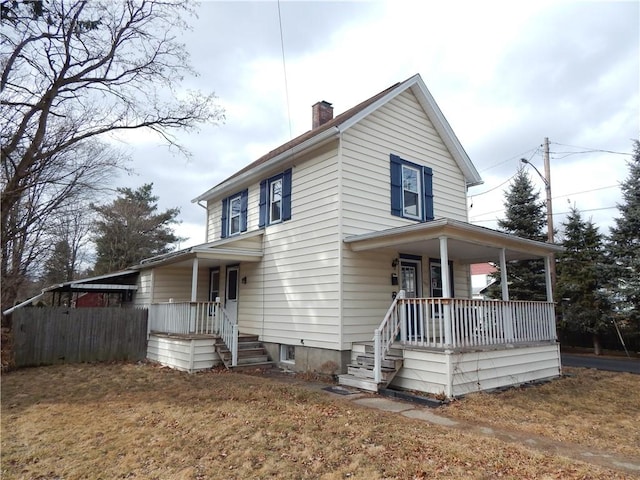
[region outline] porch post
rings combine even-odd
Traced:
[[[503,304],[502,313],[504,325],[504,336],[506,341],[514,341],[514,318],[513,311],[510,304]],[[502,248],[500,251],[500,264],[501,280],[502,300],[505,302],[509,302],[508,280],[506,256],[506,249]]]
[[[447,237],[439,237],[440,245],[440,254],[441,268],[442,282],[443,298],[451,298],[451,280],[449,276],[448,246],[448,241]]]
[[[197,323],[197,306],[195,303],[197,299],[197,290],[198,268],[198,259],[197,257],[193,259],[192,268],[192,277],[191,300],[192,303],[189,308],[190,316],[190,332],[197,333],[196,331],[198,326]]]
[[[448,241],[447,237],[443,236],[439,238],[442,283],[443,297],[450,299],[451,297],[451,280],[449,276],[448,245]],[[445,346],[449,347],[452,346],[453,333],[452,322],[452,301],[446,301],[448,302],[443,302],[445,334]]]
[[[506,257],[506,249],[502,248],[500,251],[500,267],[501,277],[502,301],[509,301],[508,282],[507,268]]]
[[[552,303],[553,301],[552,278],[551,274],[552,264],[551,265],[552,260],[552,256],[549,255],[545,257],[545,279],[547,299],[548,302]]]
[[[197,291],[198,269],[198,259],[197,257],[193,259],[192,268],[192,279],[191,298],[191,302],[196,302],[197,298]]]

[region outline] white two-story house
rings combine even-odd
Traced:
[[[334,118],[331,104],[322,101],[312,106],[313,129],[268,153],[192,200],[206,208],[206,244],[145,261],[133,268],[140,271],[135,303],[150,306],[149,358],[190,371],[219,364],[221,343],[230,353],[230,365],[238,363],[238,338],[250,336],[268,351],[269,360],[295,371],[315,371],[338,374],[342,384],[373,390],[385,385],[451,396],[557,376],[561,370],[549,276],[548,302],[509,302],[508,275],[510,260],[545,258],[548,266],[560,247],[516,237],[468,223],[466,189],[482,180],[419,75],[403,82],[394,85]],[[494,262],[502,267],[503,301],[473,300],[469,265],[482,262]]]

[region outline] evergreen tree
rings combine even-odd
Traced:
[[[610,318],[611,310],[605,286],[603,273],[604,257],[603,239],[597,228],[591,221],[584,221],[579,211],[574,206],[563,224],[564,230],[563,244],[565,251],[558,256],[556,292],[556,300],[562,307],[562,320],[559,327],[572,331],[588,333],[592,335],[595,354],[600,354],[600,335],[610,327]]]
[[[171,245],[181,240],[172,230],[171,225],[177,223],[178,208],[172,208],[157,214],[157,196],[152,195],[153,184],[146,184],[136,190],[125,188],[116,189],[120,196],[110,204],[91,207],[98,215],[95,225],[96,262],[93,274],[101,274],[124,269],[146,258],[170,252],[172,250]]]
[[[505,218],[498,220],[498,228],[507,233],[533,240],[544,241],[546,236],[543,230],[546,223],[544,203],[540,199],[540,193],[535,191],[527,172],[523,169],[519,169],[505,194]],[[509,297],[513,300],[523,300],[546,301],[545,268],[543,260],[522,260],[507,262],[507,274],[509,281]],[[493,298],[501,298],[501,289],[495,286],[489,289],[489,296]],[[500,280],[500,270],[491,275],[496,280]]]
[[[617,206],[621,216],[615,219],[615,224],[611,229],[608,243],[610,287],[612,291],[612,299],[622,320],[635,325],[635,332],[638,336],[640,329],[640,142],[636,140],[634,144],[634,153],[628,164],[629,168],[629,176],[621,185],[623,202]]]

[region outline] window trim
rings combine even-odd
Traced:
[[[280,176],[274,179],[273,179],[268,182],[268,190],[269,194],[268,205],[269,224],[279,223],[283,221],[283,217],[282,213],[283,209],[283,193],[282,195],[283,180],[282,176]],[[280,197],[278,200],[274,200],[274,194],[273,187],[278,183],[280,183]],[[279,218],[275,219],[272,218],[273,211],[273,207],[276,202],[279,202],[278,211],[279,209]]]
[[[247,218],[248,196],[248,188],[242,191],[227,197],[222,200],[221,227],[220,238],[225,238],[238,235],[247,230]],[[231,233],[232,218],[231,213],[232,202],[239,198],[240,201],[239,231]]]
[[[430,221],[434,219],[433,190],[433,170],[429,167],[405,160],[394,154],[390,154],[390,187],[391,213],[392,215],[410,220],[422,222]],[[418,194],[420,208],[419,215],[415,216],[404,213],[403,167],[411,168],[418,171],[419,195]]]
[[[237,235],[241,233],[242,202],[241,193],[229,198],[228,209],[229,210],[228,217],[228,223],[227,228],[228,236],[232,236]],[[238,202],[238,211],[237,215],[233,215],[233,208],[234,202]],[[233,231],[233,222],[234,218],[237,218],[237,231]]]
[[[260,183],[259,212],[259,222],[258,226],[261,228],[267,226],[284,222],[291,219],[292,176],[292,169],[290,168],[282,172],[267,179],[263,179]],[[278,220],[271,220],[271,185],[281,179],[281,218]]]
[[[294,345],[280,344],[280,362],[283,363],[293,365],[295,364],[295,353],[296,347]],[[291,348],[293,351],[293,358],[289,357],[289,353],[291,353]]]

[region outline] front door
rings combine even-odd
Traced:
[[[230,320],[233,324],[237,324],[238,299],[239,285],[239,267],[237,266],[227,267],[226,278],[225,301],[225,309]]]
[[[405,298],[419,298],[421,295],[421,261],[417,260],[401,259],[400,267],[401,289],[405,291]],[[423,330],[422,321],[423,316],[421,307],[416,303],[409,303],[405,305],[404,314],[404,334],[408,340],[421,340]]]

